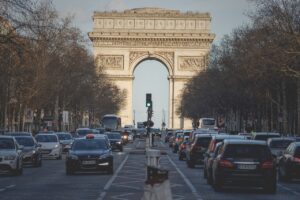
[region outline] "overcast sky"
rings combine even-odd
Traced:
[[[158,7],[179,10],[183,12],[189,11],[208,12],[212,15],[212,32],[216,34],[216,37],[214,43],[218,44],[223,36],[232,32],[234,28],[236,28],[247,23],[248,19],[246,15],[252,5],[246,0],[53,0],[53,2],[61,16],[74,15],[74,25],[81,29],[85,33],[92,31],[92,16],[94,11],[113,11],[111,10],[122,11],[128,9],[144,7]],[[135,112],[136,121],[143,121],[146,119],[145,108],[145,94],[150,92],[155,100],[154,103],[154,122],[157,127],[160,126],[162,119],[162,110],[165,110],[167,120],[168,106],[168,83],[167,79],[168,73],[162,64],[156,61],[143,61],[136,69],[134,74],[135,76],[133,96],[133,100]],[[155,81],[150,78],[155,77]]]

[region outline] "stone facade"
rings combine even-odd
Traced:
[[[122,118],[123,124],[132,124],[132,98],[133,74],[135,69],[140,62],[151,59],[157,60],[165,65],[169,74],[169,128],[191,128],[191,122],[186,119],[182,119],[176,114],[176,110],[180,103],[181,95],[183,89],[188,80],[200,71],[205,69],[207,65],[207,59],[211,44],[215,36],[210,30],[211,18],[208,13],[198,13],[192,12],[182,13],[176,10],[169,10],[158,8],[139,8],[118,12],[95,12],[93,16],[94,27],[92,32],[88,33],[93,44],[95,60],[98,67],[103,70],[112,81],[121,89],[127,91],[126,107],[119,114]]]

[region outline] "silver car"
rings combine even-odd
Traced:
[[[18,145],[17,141],[11,136],[0,136],[0,172],[3,173],[11,173],[14,175],[21,175],[23,171],[23,164],[22,160],[23,158],[23,154],[22,149],[23,151],[23,147],[22,145]]]

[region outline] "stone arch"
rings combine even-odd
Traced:
[[[173,76],[174,70],[173,71],[174,67],[173,65],[174,61],[174,57],[167,59],[164,55],[157,53],[153,53],[147,52],[149,53],[141,53],[137,56],[139,57],[134,58],[130,64],[129,69],[130,74],[133,75],[135,70],[139,64],[146,60],[155,60],[159,62],[166,67],[166,68],[168,72],[169,76]],[[174,53],[170,52],[170,55]]]

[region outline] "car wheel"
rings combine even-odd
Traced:
[[[111,163],[108,168],[108,174],[113,174],[114,173],[113,164],[114,163]]]
[[[265,185],[264,189],[265,193],[271,194],[275,194],[277,190],[277,185],[276,181],[271,182],[273,183],[269,183]]]

